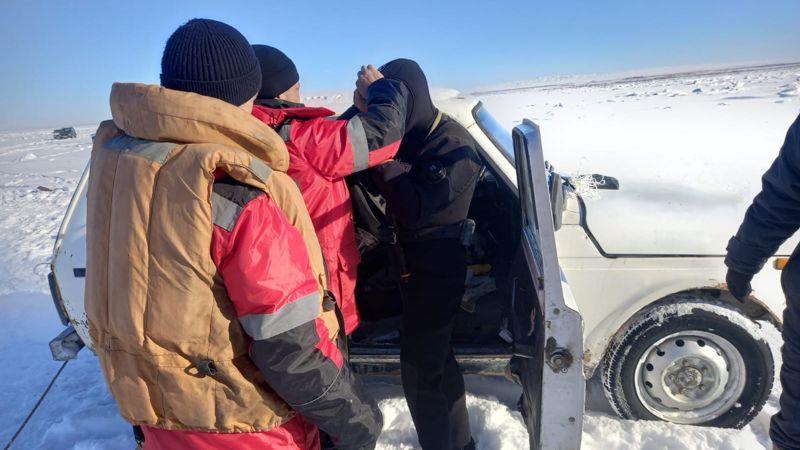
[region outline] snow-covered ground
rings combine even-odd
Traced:
[[[599,172],[657,186],[677,183],[697,192],[733,196],[745,204],[759,188],[759,177],[777,153],[787,128],[800,111],[800,65],[729,70],[697,71],[675,75],[652,73],[637,79],[614,76],[563,77],[532,80],[488,88],[476,93],[497,118],[509,128],[527,116],[542,126],[546,157],[562,172]],[[5,363],[0,375],[0,445],[5,446],[60,366],[51,360],[47,342],[62,330],[47,289],[44,264],[48,260],[60,220],[87,160],[94,126],[78,127],[78,139],[55,141],[48,130],[0,133],[0,357]],[[84,350],[78,360],[70,362],[12,449],[133,449],[129,428],[117,415],[115,405],[104,385],[96,359]],[[777,407],[777,385],[761,415],[743,430],[725,430],[620,420],[612,415],[596,380],[590,381],[583,440],[585,449],[769,449],[768,420]],[[520,389],[502,380],[468,378],[470,419],[481,449],[526,449],[527,437],[520,415],[514,410]],[[379,446],[384,449],[416,448],[413,426],[396,380],[369,379],[372,392],[382,400],[386,426]],[[341,110],[350,96],[349,92],[311,97],[307,103],[327,105]],[[780,334],[768,325],[768,336],[779,365]]]

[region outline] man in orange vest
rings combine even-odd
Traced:
[[[146,450],[177,449],[318,449],[318,428],[327,433],[339,449],[373,449],[383,422],[376,403],[362,392],[343,360],[343,341],[334,307],[326,301],[327,284],[319,244],[298,187],[287,174],[289,155],[280,136],[250,114],[261,83],[261,69],[249,43],[237,30],[221,22],[195,18],[177,29],[168,40],[162,58],[161,86],[126,83],[113,85],[110,102],[113,120],[102,123],[94,140],[88,189],[86,309],[92,340],[106,380],[124,419],[143,428]]]

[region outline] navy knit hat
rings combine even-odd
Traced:
[[[262,78],[260,91],[258,95],[258,99],[274,99],[288,90],[299,81],[299,76],[295,65],[292,60],[281,51],[273,47],[265,45],[252,45],[261,67]]]
[[[162,58],[161,85],[167,88],[203,95],[220,99],[237,106],[243,104],[258,93],[261,85],[261,72],[259,63],[249,43],[241,33],[232,27],[222,22],[206,19],[192,19],[177,29],[167,41]]]

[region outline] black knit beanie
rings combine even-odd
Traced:
[[[256,56],[260,64],[262,77],[261,82],[261,88],[257,99],[274,99],[288,90],[299,81],[299,76],[295,65],[292,60],[279,50],[273,47],[265,45],[252,45]]]
[[[261,73],[259,64],[249,43],[241,33],[232,27],[222,22],[206,19],[192,19],[177,29],[167,41],[162,58],[161,85],[167,88],[203,95],[220,99],[237,106],[243,104],[259,92],[261,81]]]

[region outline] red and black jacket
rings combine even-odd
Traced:
[[[275,100],[257,100],[253,115],[276,130],[284,139],[290,156],[289,175],[298,183],[321,245],[328,270],[329,289],[338,299],[344,317],[346,333],[351,334],[359,324],[359,318],[355,298],[356,273],[360,257],[356,244],[349,190],[344,180],[347,175],[382,163],[395,157],[406,127],[406,116],[410,106],[411,98],[405,85],[397,80],[381,79],[369,86],[366,100],[367,110],[348,119],[336,120],[328,119],[335,113],[327,108],[316,108]]]
[[[253,340],[250,351],[251,359],[263,374],[267,383],[278,395],[307,420],[332,436],[339,449],[373,449],[382,426],[382,417],[375,401],[360,390],[343,358],[342,344],[338,345],[329,339],[330,332],[319,315],[319,293],[302,236],[272,199],[262,191],[239,182],[227,176],[215,180],[212,193],[212,205],[214,224],[211,248],[212,258],[222,278],[243,328]],[[259,437],[249,433],[239,437],[237,448],[253,448],[248,442],[261,442]]]

